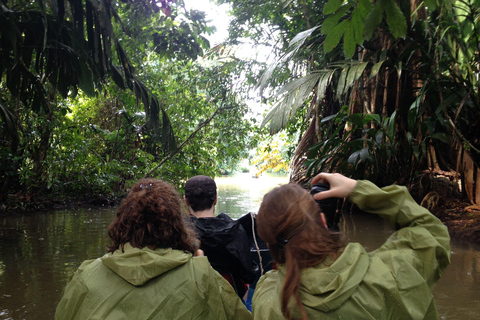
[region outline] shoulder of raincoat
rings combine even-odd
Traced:
[[[250,283],[254,281],[256,276],[250,250],[250,243],[246,231],[238,220],[234,220],[222,212],[219,216],[208,218],[201,218],[191,217],[195,225],[196,234],[200,239],[201,243],[200,247],[208,258],[213,268],[219,272],[232,274],[233,277],[240,277],[243,282]]]
[[[380,189],[369,181],[359,181],[349,198],[363,211],[380,215],[396,230],[380,248],[368,253],[359,243],[349,243],[335,261],[328,260],[316,266],[301,270],[301,280],[300,297],[310,319],[438,319],[432,288],[450,262],[450,238],[447,229],[440,220],[414,201],[405,187],[391,186]],[[285,278],[285,265],[279,265],[277,270],[273,270],[262,277],[257,285],[253,300],[253,311],[254,319],[283,319],[280,298],[282,284]],[[294,317],[302,317],[292,297],[291,304]]]
[[[226,280],[211,267],[206,257],[193,257],[188,253],[168,248],[155,250],[134,248],[127,244],[124,252],[118,250],[101,258],[86,261],[80,266],[67,286],[63,296],[57,307],[55,316],[55,320],[70,320],[103,319],[107,320],[180,319],[251,319],[251,315]]]

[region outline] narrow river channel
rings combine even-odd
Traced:
[[[0,320],[52,320],[54,315],[56,306],[61,296],[63,288],[72,274],[84,260],[102,256],[108,243],[107,229],[114,216],[115,208],[93,209],[82,208],[77,210],[63,210],[29,215],[0,217]],[[434,292],[439,314],[441,319],[480,319],[480,247],[466,243],[452,242],[452,262],[435,288]],[[216,212],[230,213],[232,217],[237,218],[248,212],[256,212],[264,194],[277,185],[288,182],[287,177],[262,176],[256,180],[245,174],[232,177],[221,177],[216,179],[218,188],[219,198]],[[360,242],[369,250],[373,250],[382,244],[392,231],[378,217],[371,215],[354,215],[346,214],[343,221],[346,241]]]

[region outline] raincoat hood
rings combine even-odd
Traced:
[[[363,247],[356,243],[351,243],[345,249],[343,254],[332,264],[330,259],[319,265],[304,270],[301,275],[301,284],[300,293],[304,305],[313,309],[328,312],[336,309],[343,305],[351,296],[355,292],[362,281],[369,265],[369,258],[367,253]],[[279,277],[283,283],[286,272],[284,265],[278,265]]]
[[[212,248],[225,246],[225,244],[231,242],[235,238],[236,238],[239,231],[240,224],[236,221],[232,219],[227,215],[223,213],[221,213],[214,218],[196,218],[195,216],[191,216],[191,217],[195,224],[197,234],[202,241],[202,244],[208,247]]]
[[[85,261],[77,270],[66,287],[55,314],[55,320],[83,320],[90,319],[119,320],[163,320],[226,319],[251,320],[251,315],[228,282],[211,267],[207,257],[194,257],[189,253],[168,248],[152,250],[147,248],[134,248],[128,244],[123,249],[99,258]]]
[[[136,286],[140,286],[152,279],[186,263],[192,258],[191,254],[169,248],[152,250],[147,248],[139,249],[133,247],[127,243],[124,247],[124,252],[120,249],[101,258],[103,264],[129,283]]]

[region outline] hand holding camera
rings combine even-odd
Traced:
[[[328,184],[330,186],[329,190],[315,194],[314,197],[317,200],[322,200],[328,198],[344,198],[348,197],[355,187],[358,181],[348,178],[340,174],[336,173],[320,173],[312,179],[312,185],[313,185],[319,182]]]
[[[337,210],[340,198],[348,197],[356,185],[356,180],[351,179],[339,174],[320,173],[312,179],[312,187],[310,192],[320,207],[326,218],[328,227],[329,229],[337,231],[339,230],[338,224],[340,217]]]

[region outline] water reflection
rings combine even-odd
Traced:
[[[0,220],[0,259],[3,271],[0,275],[0,319],[40,319],[53,319],[56,304],[60,299],[64,286],[73,273],[84,260],[99,256],[104,254],[107,237],[106,230],[113,217],[114,209],[104,210],[72,210],[23,216],[9,216]]]
[[[0,320],[51,320],[65,285],[73,273],[84,260],[96,258],[104,254],[107,243],[107,229],[114,216],[115,208],[90,210],[86,209],[60,211],[24,216],[10,216],[0,218]],[[434,292],[439,314],[442,319],[473,319],[480,317],[480,295],[478,295],[480,284],[480,247],[462,243],[452,242],[452,262],[435,288]],[[287,177],[273,177],[263,176],[258,179],[253,179],[247,174],[237,177],[226,177],[216,178],[219,192],[219,200],[217,212],[225,212],[236,218],[250,211],[257,212],[263,195],[275,186],[288,182]],[[360,242],[369,250],[373,250],[382,244],[392,231],[375,215],[345,215],[342,227],[346,232],[346,241]]]
[[[480,297],[479,293],[480,279],[480,246],[468,244],[463,242],[452,242],[451,266],[447,269],[434,290],[439,315],[441,319],[476,319],[480,318]]]
[[[288,177],[285,175],[265,174],[257,178],[252,178],[249,173],[244,173],[233,176],[216,177],[215,180],[217,185],[218,195],[218,202],[216,208],[216,213],[226,212],[233,218],[237,218],[249,212],[258,212],[259,207],[265,193],[282,184],[288,183]]]

